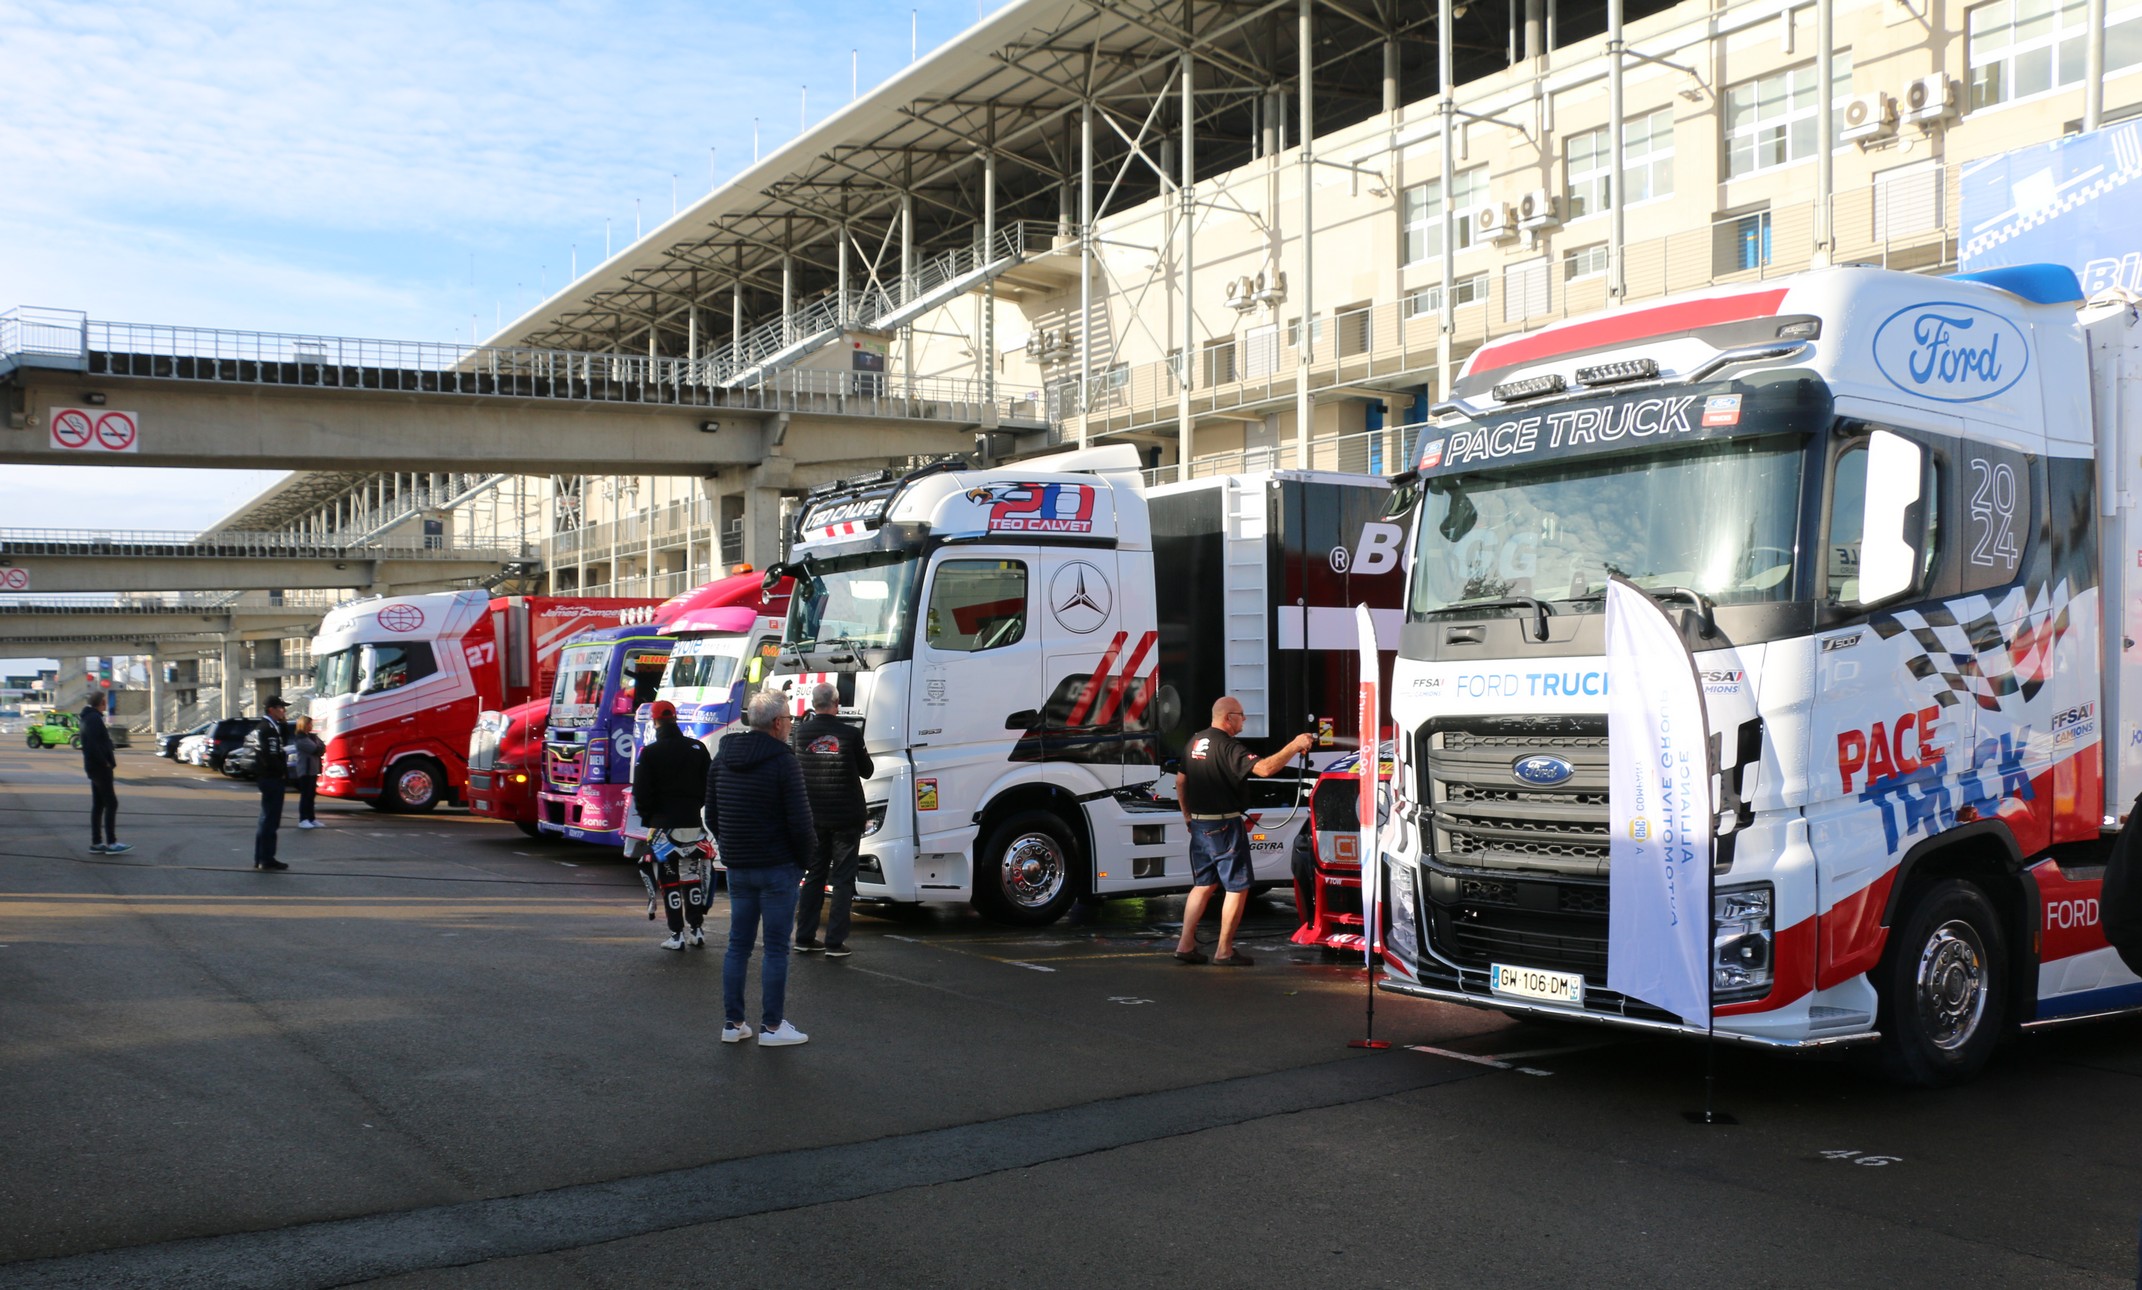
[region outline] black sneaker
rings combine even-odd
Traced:
[[[812,953],[820,951],[823,947],[816,939],[809,940],[798,940],[793,943],[792,949],[798,953]]]
[[[827,946],[824,952],[827,959],[842,958],[850,956],[852,951],[844,945]]]
[[[278,871],[286,870],[290,867],[286,863],[273,859],[262,862],[257,862],[254,867],[259,870]]]

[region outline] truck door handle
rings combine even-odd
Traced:
[[[1471,626],[1453,626],[1446,629],[1445,644],[1465,644],[1476,645],[1484,642],[1484,629],[1476,625]]]

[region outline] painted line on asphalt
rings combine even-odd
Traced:
[[[1407,1050],[1461,1061],[1501,1070],[1505,1070],[1535,1076],[1548,1076],[1553,1072],[1521,1065],[1495,1057],[1470,1054],[1428,1045],[1406,1045]]]
[[[513,1196],[11,1264],[5,1269],[11,1287],[321,1287],[575,1249],[660,1232],[958,1182],[1285,1115],[1359,1103],[1478,1077],[1464,1065],[1396,1063],[1350,1059],[854,1143],[773,1153],[648,1175]]]

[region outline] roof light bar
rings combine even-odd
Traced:
[[[1607,385],[1658,377],[1660,370],[1656,360],[1648,357],[1623,360],[1578,369],[1575,376],[1578,383],[1586,386]]]
[[[1566,389],[1565,379],[1559,374],[1550,373],[1495,385],[1492,391],[1495,398],[1506,403],[1560,393]]]

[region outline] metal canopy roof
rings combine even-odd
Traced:
[[[947,248],[972,246],[981,222],[981,154],[997,156],[996,221],[1058,221],[1062,196],[1078,186],[1078,107],[1089,96],[1095,105],[1096,191],[1114,187],[1116,209],[1159,195],[1158,142],[1179,132],[1179,52],[1190,51],[1196,62],[1197,165],[1200,176],[1237,168],[1255,156],[1257,99],[1298,84],[1297,0],[1015,0],[1005,8],[756,164],[506,327],[491,344],[635,352],[684,353],[690,308],[698,307],[702,345],[733,330],[731,283],[744,285],[744,328],[781,310],[781,258],[791,255],[795,306],[835,290],[840,227],[851,239],[851,289],[898,286],[901,193],[912,194],[917,260]],[[1320,135],[1381,111],[1384,41],[1399,41],[1401,103],[1435,94],[1435,5],[1413,0],[1314,0],[1316,127]],[[1459,84],[1507,67],[1516,1],[1472,0],[1455,24],[1454,63]],[[1558,5],[1558,45],[1604,30],[1604,5]],[[1627,5],[1631,19],[1671,5],[1638,0]],[[1150,120],[1141,161],[1129,143]],[[1285,129],[1291,145],[1297,121],[1290,96]]]

